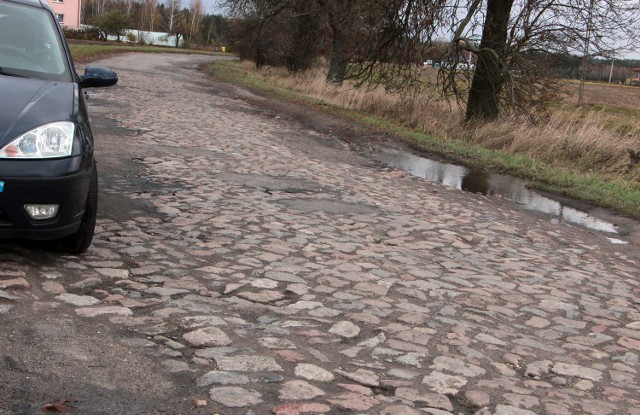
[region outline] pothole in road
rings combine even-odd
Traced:
[[[215,176],[219,179],[236,183],[251,187],[261,188],[269,192],[274,191],[278,191],[286,193],[315,193],[323,190],[322,186],[312,181],[299,178],[289,177],[278,177],[263,175],[244,174],[232,173],[222,173]]]
[[[328,189],[324,188],[317,183],[305,179],[292,177],[278,177],[263,175],[228,173],[222,173],[215,176],[218,178],[248,186],[263,189],[266,193],[279,192],[291,194],[316,194],[320,192],[331,193]],[[293,209],[304,212],[310,212],[319,211],[327,213],[342,214],[376,214],[380,213],[380,209],[374,206],[341,202],[333,199],[321,198],[311,198],[307,199],[281,199],[276,202]]]
[[[528,210],[551,215],[554,222],[565,222],[608,234],[612,236],[628,234],[628,230],[621,226],[595,216],[584,203],[551,195],[545,195],[530,188],[525,181],[511,176],[470,169],[466,167],[442,161],[434,160],[394,148],[383,147],[372,153],[373,158],[390,166],[403,170],[412,175],[456,189],[506,199]],[[610,237],[612,243],[628,243],[616,238]],[[581,205],[585,208],[577,207]]]
[[[380,213],[380,209],[376,207],[362,204],[351,204],[328,199],[288,199],[278,201],[278,202],[290,208],[304,212],[310,212],[319,211],[327,213],[342,214],[360,214],[364,215],[369,214],[376,214]]]

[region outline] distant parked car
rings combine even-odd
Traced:
[[[47,0],[0,0],[0,238],[44,240],[55,241],[55,245],[71,253],[83,253],[90,245],[93,237],[97,210],[97,171],[93,153],[94,141],[82,88],[111,86],[117,83],[117,75],[107,68],[88,67],[82,76],[76,73],[63,33]]]

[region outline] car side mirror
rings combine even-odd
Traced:
[[[111,86],[116,84],[118,80],[116,73],[109,69],[104,67],[98,67],[92,66],[86,68],[84,74],[80,78],[80,88],[97,87],[106,87]]]

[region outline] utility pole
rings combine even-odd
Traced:
[[[608,82],[611,83],[612,79],[614,64],[615,58],[612,58],[611,68],[610,71],[609,78]]]

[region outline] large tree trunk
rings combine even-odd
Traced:
[[[500,57],[506,48],[509,18],[514,0],[487,0],[486,18],[475,71],[470,89],[465,116],[466,120],[477,119],[487,120],[495,118],[499,115],[499,99],[505,79],[505,64]]]
[[[296,16],[292,26],[295,27],[293,36],[290,47],[287,51],[286,62],[288,70],[292,72],[303,71],[310,68],[314,60],[318,55],[318,34],[319,18],[314,12],[314,5],[306,0],[293,5],[295,16]]]
[[[326,81],[335,85],[341,85],[347,75],[347,71],[349,60],[349,32],[353,25],[353,15],[352,11],[356,4],[356,0],[343,0],[336,2],[330,2],[323,0],[318,0],[318,3],[327,11],[329,24],[332,32],[332,48]]]
[[[339,28],[336,31],[334,28],[333,35],[332,50],[327,78],[327,82],[330,82],[336,85],[341,85],[346,76],[347,67],[348,63],[346,47],[347,47],[347,41],[345,33]]]
[[[262,68],[266,63],[266,57],[263,43],[262,39],[262,35],[264,24],[264,20],[261,20],[257,28],[254,39],[253,43],[255,47],[254,54],[254,60],[256,68]]]

